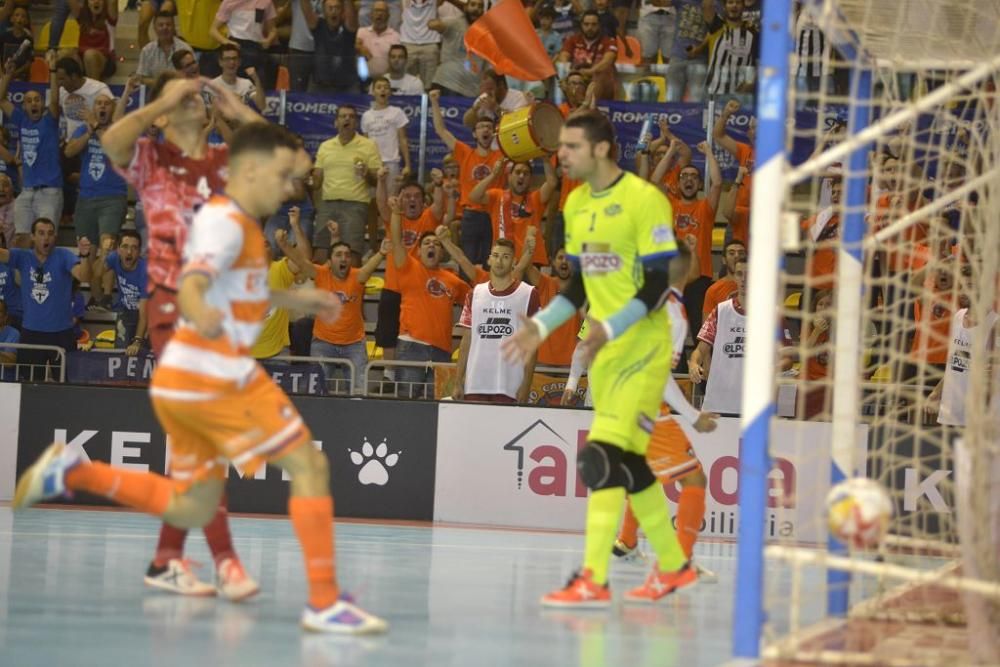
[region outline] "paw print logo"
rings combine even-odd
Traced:
[[[374,484],[380,486],[386,485],[389,480],[389,469],[395,466],[398,462],[401,452],[390,453],[385,437],[377,447],[372,445],[366,437],[360,451],[348,449],[352,463],[359,467],[358,474],[358,480],[364,485]]]

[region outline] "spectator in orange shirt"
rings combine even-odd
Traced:
[[[720,270],[720,276],[709,288],[706,293],[702,309],[703,318],[708,316],[721,303],[733,297],[737,291],[736,281],[731,278],[738,262],[745,262],[747,257],[747,250],[745,245],[741,240],[731,239],[725,246],[723,257],[724,273]]]
[[[756,134],[756,119],[751,117],[747,131],[748,143],[739,142],[727,134],[726,127],[730,119],[740,108],[740,103],[736,100],[729,100],[713,127],[713,141],[734,157],[739,167],[739,173],[736,184],[737,190],[733,210],[729,217],[730,236],[748,244],[750,205],[752,186],[752,173],[755,167],[755,150],[753,146]]]
[[[680,171],[691,163],[692,151],[686,144],[670,131],[668,122],[665,117],[661,117],[658,122],[660,136],[654,140],[647,136],[648,149],[642,151],[638,151],[636,155],[636,173],[642,178],[652,181],[650,172],[663,166],[662,177],[653,182],[666,188],[668,193],[673,196],[679,196],[679,179]],[[649,162],[652,155],[652,163]]]
[[[478,119],[473,133],[477,145],[473,148],[459,141],[445,126],[440,106],[440,91],[434,90],[429,93],[435,132],[453,154],[459,168],[461,223],[461,247],[472,263],[484,265],[489,255],[492,242],[492,228],[488,211],[484,205],[471,202],[469,195],[477,183],[488,176],[494,163],[503,156],[498,149],[492,149],[495,133],[495,119],[483,118]]]
[[[389,252],[391,245],[387,240],[383,240],[380,249],[360,268],[353,267],[351,249],[349,245],[341,241],[338,223],[328,220],[327,227],[331,238],[330,259],[323,264],[314,264],[304,257],[300,258],[303,275],[315,281],[316,288],[331,292],[338,297],[343,306],[340,316],[332,322],[317,317],[314,322],[313,335],[310,350],[310,356],[349,360],[353,365],[353,393],[357,394],[365,392],[365,375],[368,358],[365,337],[365,326],[363,312],[365,285]],[[338,393],[345,393],[340,383],[348,377],[345,367],[338,364],[323,364],[327,379],[336,379]]]
[[[400,187],[398,197],[402,211],[401,226],[402,243],[409,255],[416,258],[418,254],[418,240],[423,233],[433,231],[441,221],[444,207],[443,176],[440,170],[432,169],[430,175],[434,185],[432,206],[426,206],[425,189],[415,181],[405,181]],[[383,349],[383,359],[390,361],[395,360],[395,352],[399,331],[401,300],[395,263],[391,261],[386,264],[384,287],[381,292],[378,309],[378,318],[374,335],[376,344]],[[386,223],[387,236],[391,236],[389,225],[391,214],[388,204],[388,168],[383,168],[377,174],[376,200],[380,216]],[[387,366],[384,370],[385,380],[390,383],[395,380],[395,369]]]
[[[830,343],[831,321],[830,315],[833,311],[833,291],[828,289],[822,289],[814,293],[811,303],[810,312],[804,317],[801,339],[806,356],[804,361],[806,386],[803,418],[808,420],[818,418],[829,419],[829,385],[824,381],[830,374],[831,348]]]
[[[596,101],[594,95],[595,87],[593,83],[588,85],[586,78],[578,71],[572,71],[559,83],[564,95],[564,100],[558,107],[565,118],[577,110],[594,108]]]
[[[680,196],[672,196],[668,194],[674,214],[674,232],[677,239],[685,242],[692,248],[700,273],[699,277],[689,283],[684,291],[684,301],[692,331],[699,330],[702,322],[701,314],[706,293],[713,280],[712,255],[713,231],[722,184],[720,167],[706,142],[700,142],[696,148],[705,155],[709,170],[710,184],[704,197],[697,196],[703,185],[701,175],[696,167],[689,165],[681,169],[679,180]],[[653,182],[660,182],[660,171],[666,167],[662,164],[653,172]]]
[[[453,273],[441,268],[444,253],[442,245],[433,232],[424,232],[418,239],[418,255],[416,259],[407,253],[402,241],[402,207],[397,197],[389,198],[393,263],[396,267],[401,298],[400,332],[396,352],[396,360],[404,361],[449,362],[452,350],[453,306],[463,304],[470,290],[469,285]],[[426,384],[433,379],[433,368],[401,367],[396,376],[405,397],[424,398]]]
[[[530,162],[515,163],[508,179],[509,188],[493,188],[493,184],[506,170],[507,160],[504,158],[496,161],[489,175],[478,183],[469,194],[469,201],[475,204],[485,204],[490,213],[492,234],[493,239],[507,238],[515,242],[515,256],[520,256],[524,246],[527,229],[532,228],[536,233],[533,263],[543,265],[548,264],[548,256],[541,235],[542,215],[558,184],[554,170],[548,161],[544,161],[546,180],[540,188],[529,192],[532,169]]]
[[[541,366],[570,366],[577,339],[577,335],[584,321],[579,312],[552,332],[538,350],[537,361]],[[566,287],[572,274],[572,267],[564,248],[559,248],[552,256],[551,275],[545,275],[533,265],[527,266],[525,274],[525,281],[535,286],[538,292],[541,307],[545,307],[553,299]]]
[[[831,177],[830,204],[802,222],[803,237],[806,245],[806,287],[814,290],[829,289],[833,287],[836,271],[837,255],[840,240],[839,223],[839,210],[842,193],[842,182],[839,175]]]

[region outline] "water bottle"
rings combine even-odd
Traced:
[[[650,114],[647,114],[641,127],[639,138],[636,145],[636,151],[645,151],[648,147],[648,136],[651,132],[653,119]]]

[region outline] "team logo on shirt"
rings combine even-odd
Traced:
[[[105,165],[104,160],[98,157],[97,159],[92,159],[89,164],[88,171],[91,177],[95,181],[100,181],[105,172]]]
[[[679,236],[685,236],[685,232],[695,233],[699,226],[697,219],[687,214],[679,214],[676,219],[676,226]],[[654,228],[654,239],[656,231]]]
[[[662,244],[670,242],[672,239],[672,232],[669,225],[665,224],[661,224],[654,227],[652,231],[653,240],[654,244]]]
[[[342,304],[352,303],[357,301],[358,299],[356,295],[351,295],[339,290],[333,292],[338,298]]]
[[[723,353],[725,354],[731,359],[743,358],[744,354],[745,336],[741,335],[738,335],[733,338],[731,342],[726,342],[723,346]]]
[[[623,263],[621,258],[615,253],[611,251],[611,246],[607,243],[584,243],[580,259],[582,271],[586,274],[605,273],[613,272],[621,269]]]
[[[477,327],[477,333],[481,339],[497,339],[513,335],[512,319],[508,317],[489,317],[486,321]]]
[[[41,272],[36,270],[31,272],[32,286],[31,294],[32,298],[36,303],[41,304],[47,300],[50,294],[48,284],[52,279],[51,273],[45,271],[41,281],[37,281],[37,275]]]
[[[479,181],[484,179],[490,174],[491,170],[490,166],[486,164],[479,164],[473,168],[472,177],[475,181]]]
[[[451,297],[452,295],[451,291],[446,284],[434,277],[430,277],[426,284],[426,289],[429,294],[435,297]]]
[[[622,207],[618,203],[614,203],[604,208],[604,215],[608,217],[613,217],[619,215],[622,211]]]

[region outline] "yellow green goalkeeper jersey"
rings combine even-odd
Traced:
[[[571,192],[563,208],[566,230],[566,252],[575,259],[582,274],[591,317],[602,322],[624,307],[642,286],[644,278],[642,262],[650,258],[674,256],[677,251],[673,230],[673,217],[671,205],[659,188],[629,172],[625,172],[605,191],[593,192],[586,181]],[[666,318],[664,309],[657,312]]]

